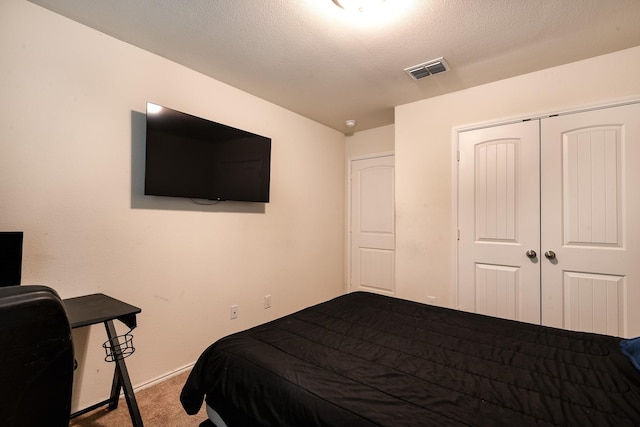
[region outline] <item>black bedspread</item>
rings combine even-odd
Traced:
[[[493,318],[366,293],[351,293],[246,331],[225,337],[212,345],[201,355],[183,389],[180,399],[187,413],[195,414],[204,400],[222,416],[229,427],[272,426],[501,426],[557,425],[562,426],[640,426],[640,374],[619,350],[619,338],[560,330]]]

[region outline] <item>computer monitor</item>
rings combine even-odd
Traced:
[[[23,236],[23,232],[0,232],[0,287],[21,285],[22,258]]]

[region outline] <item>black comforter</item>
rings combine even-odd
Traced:
[[[182,391],[181,400],[187,413],[195,414],[204,400],[222,416],[229,427],[272,426],[500,426],[556,425],[561,426],[640,426],[640,374],[619,350],[620,338],[561,330],[488,317],[366,293],[351,293],[246,331],[223,338],[205,350],[194,367]]]

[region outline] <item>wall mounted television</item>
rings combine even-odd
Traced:
[[[144,195],[179,197],[222,201],[269,202],[270,188],[270,173],[271,139],[245,131],[151,103],[147,103],[146,120],[146,150]]]

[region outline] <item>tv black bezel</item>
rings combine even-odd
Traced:
[[[144,195],[225,201],[270,203],[271,138],[250,132],[154,103],[148,101],[146,116]],[[256,154],[256,158],[244,161],[248,164],[253,163],[258,165],[259,175],[258,184],[239,191],[237,187],[250,181],[249,175],[233,180],[227,176],[223,179],[214,179],[214,175],[222,169],[221,160],[212,155],[208,157],[199,155],[196,163],[203,158],[211,159],[206,165],[201,164],[198,170],[211,175],[207,177],[211,182],[199,181],[190,188],[161,188],[157,182],[160,175],[164,181],[171,180],[164,174],[169,172],[177,175],[186,168],[185,163],[167,171],[158,169],[154,162],[154,145],[158,145],[156,134],[155,141],[150,137],[161,128],[163,138],[170,134],[175,136],[174,144],[179,144],[180,139],[191,142],[198,142],[208,146],[213,151],[227,143],[226,150],[234,149],[237,156],[246,145],[260,144],[257,148],[251,150],[251,154]],[[156,114],[149,111],[153,107],[162,109],[162,121],[154,122],[153,118]],[[174,180],[168,187],[177,186]],[[227,166],[234,163],[227,161]]]

